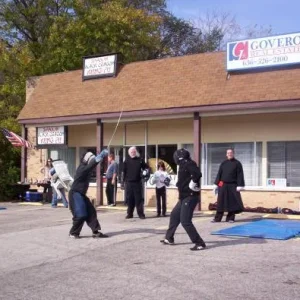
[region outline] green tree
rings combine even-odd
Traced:
[[[86,3],[77,3],[74,7],[77,16],[68,16],[58,17],[52,26],[47,44],[48,51],[43,53],[41,57],[40,64],[44,64],[44,72],[57,72],[63,70],[69,70],[81,68],[82,64],[82,56],[102,53],[119,52],[123,55],[123,62],[127,63],[133,61],[149,59],[154,52],[159,48],[160,39],[158,29],[161,19],[158,15],[147,14],[144,10],[124,6],[125,1],[108,1],[108,3],[102,4],[100,8],[93,7],[86,9]]]
[[[28,53],[26,47],[8,47],[7,44],[2,42],[0,45],[0,127],[8,128],[14,132],[20,134],[20,127],[17,122],[16,119],[24,103],[25,91],[26,66],[28,66]],[[9,183],[17,182],[20,178],[20,165],[21,149],[13,147],[0,131],[0,200],[11,195],[11,190],[9,187]]]

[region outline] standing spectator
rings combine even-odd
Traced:
[[[135,206],[138,215],[140,219],[145,219],[143,204],[143,188],[142,179],[147,180],[149,177],[149,166],[139,156],[137,152],[136,147],[130,147],[128,151],[129,156],[124,162],[123,167],[123,171],[121,181],[121,188],[124,189],[126,184],[126,201],[128,206],[126,219],[132,219]]]
[[[117,183],[118,165],[115,161],[115,157],[114,154],[109,154],[108,157],[108,167],[106,173],[106,190],[107,202],[109,206],[115,206],[116,204]]]
[[[50,158],[48,158],[46,163],[45,166],[40,169],[40,171],[43,175],[43,179],[45,182],[49,182],[51,178],[50,173],[49,175],[50,170],[53,166],[52,163],[52,159]]]
[[[50,170],[51,169],[53,168],[52,161],[54,161],[50,158],[48,158],[46,163],[45,166],[40,169],[40,171],[43,175],[43,179],[44,183],[49,183],[51,179]],[[47,186],[44,186],[44,189],[43,193],[45,194],[47,192],[48,188]]]
[[[168,186],[170,181],[170,178],[166,170],[164,162],[160,161],[157,166],[157,171],[156,171],[151,179],[151,184],[156,184],[156,190],[157,210],[157,217],[161,217],[161,211],[164,218],[166,215],[166,186]]]
[[[240,213],[244,210],[244,208],[240,193],[240,192],[245,186],[243,170],[242,164],[237,160],[235,158],[233,149],[228,149],[226,153],[227,159],[221,163],[218,173],[215,180],[214,191],[217,189],[218,190],[217,211],[215,216],[212,222],[221,222],[224,212],[228,212],[226,219],[226,222],[234,223],[235,219],[235,214]]]

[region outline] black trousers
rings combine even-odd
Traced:
[[[219,212],[217,211],[214,218],[215,222],[221,222],[222,218],[223,218],[224,212]],[[235,217],[236,213],[234,212],[228,212],[226,218],[226,222],[230,221],[234,221],[235,219]]]
[[[132,217],[134,212],[134,208],[136,208],[136,210],[139,217],[144,216],[143,199],[144,198],[142,193],[143,193],[142,185],[141,181],[137,182],[126,182],[126,199],[128,207],[127,210],[127,215]]]
[[[114,182],[112,182],[112,179],[107,179],[106,191],[107,201],[108,204],[115,204],[115,200],[116,196],[117,186],[116,181]]]
[[[224,183],[224,184],[219,190],[217,204],[217,211],[214,219],[216,223],[217,222],[221,222],[223,216],[225,211],[228,212],[228,213],[226,217],[226,222],[235,220],[235,215],[242,212],[244,208],[240,192],[236,192],[237,184],[233,183]]]
[[[161,215],[161,209],[162,211],[162,215],[166,216],[166,187],[164,186],[160,188],[156,188],[156,192],[157,208],[157,214],[160,215]]]
[[[177,228],[180,223],[183,227],[187,233],[192,242],[196,244],[200,244],[204,242],[203,241],[193,224],[192,221],[194,210],[198,204],[199,198],[196,196],[191,196],[179,201],[173,209],[171,213],[170,218],[169,229],[167,230],[166,237],[169,241],[174,242],[174,235]]]
[[[70,234],[75,235],[79,235],[85,222],[91,228],[92,232],[96,232],[101,229],[101,227],[97,218],[97,214],[96,210],[90,201],[88,197],[77,192],[73,192],[72,189],[69,193],[69,201],[70,209],[72,213],[73,217],[73,225],[70,230]]]

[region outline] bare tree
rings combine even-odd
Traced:
[[[217,29],[222,33],[222,37],[219,42],[218,50],[225,50],[227,42],[235,40],[255,38],[273,35],[272,28],[270,25],[266,27],[262,25],[254,24],[256,25],[250,25],[243,27],[237,22],[236,17],[229,12],[209,11],[203,15],[199,17],[197,21],[193,21],[195,27],[199,28],[204,34],[208,34],[212,32]]]

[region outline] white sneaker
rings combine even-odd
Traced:
[[[162,243],[166,245],[174,245],[175,243],[171,241],[168,240],[168,239],[164,239],[160,241]]]
[[[69,237],[73,239],[78,239],[81,237],[79,235],[69,234]]]

